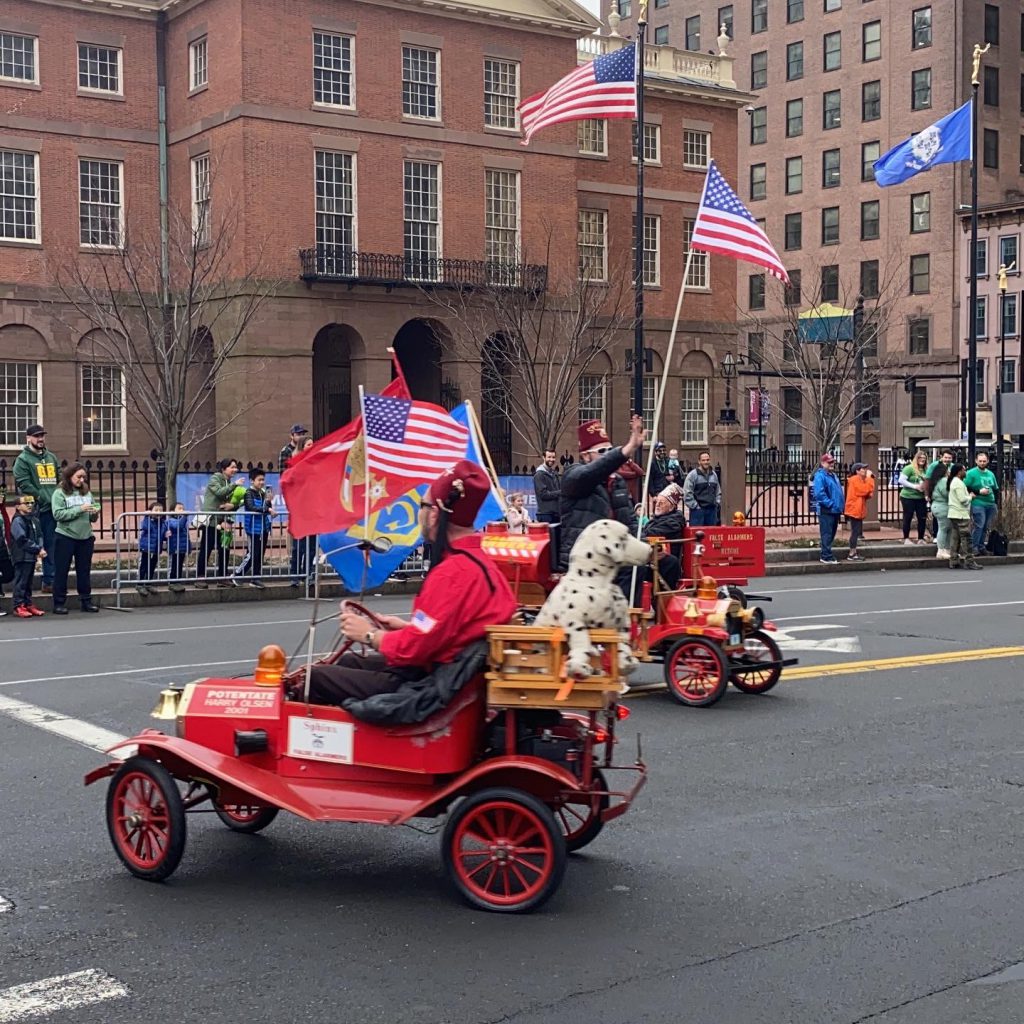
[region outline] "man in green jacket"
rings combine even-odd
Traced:
[[[15,484],[19,494],[33,496],[43,534],[43,546],[46,552],[42,568],[42,593],[51,593],[54,579],[55,521],[52,510],[52,497],[59,481],[60,470],[57,458],[46,446],[47,431],[41,424],[32,424],[26,430],[26,444],[15,460],[13,472]]]
[[[230,585],[227,580],[228,549],[219,542],[221,519],[217,512],[235,510],[231,498],[236,485],[234,479],[238,472],[238,462],[233,459],[222,459],[217,464],[217,469],[208,482],[204,495],[199,530],[199,548],[197,562],[197,588],[206,589],[207,562],[212,551],[217,550],[217,575],[220,579],[216,586],[225,587]]]
[[[979,452],[976,457],[976,465],[967,472],[964,482],[973,499],[971,505],[971,517],[973,524],[972,544],[975,556],[984,554],[986,538],[997,512],[996,495],[999,490],[999,485],[995,475],[988,467],[989,457],[985,452]]]

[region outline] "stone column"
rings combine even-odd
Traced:
[[[877,429],[865,426],[862,431],[862,461],[868,465],[875,478],[876,489],[875,495],[867,504],[867,513],[864,525],[864,532],[876,532],[881,529],[878,514],[878,490],[883,484],[879,474],[879,453],[880,433]],[[855,458],[854,432],[852,427],[844,430],[842,438],[844,457],[847,469],[854,464]]]
[[[746,433],[742,428],[729,424],[718,424],[711,431],[709,448],[713,465],[720,467],[722,491],[722,525],[731,525],[733,512],[746,510]]]

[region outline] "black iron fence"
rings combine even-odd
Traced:
[[[476,261],[443,257],[437,258],[354,251],[338,246],[300,249],[301,277],[305,282],[332,281],[377,285],[389,288],[410,285],[415,286],[470,289],[485,287],[494,287],[538,294],[545,290],[547,282],[547,266],[498,261]]]

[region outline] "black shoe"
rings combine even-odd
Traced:
[[[82,612],[91,613],[97,613],[101,610],[98,606],[91,602],[86,602],[82,604],[81,609]]]
[[[195,587],[198,589],[208,589],[208,583],[202,580],[196,582]]]
[[[294,580],[290,582],[289,586],[292,588],[297,588],[301,585],[300,584],[297,580]]]
[[[145,596],[149,595],[151,591],[146,585],[141,584],[136,587],[137,591],[140,595]]]
[[[250,583],[251,586],[258,589],[266,589],[265,584],[258,580],[252,580]]]
[[[186,587],[182,584],[170,584],[168,589],[172,592],[177,593],[182,593],[186,591]]]
[[[64,606],[55,606],[52,610],[53,615],[68,615],[68,609]]]

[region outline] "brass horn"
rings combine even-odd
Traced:
[[[159,700],[151,715],[154,719],[169,721],[177,720],[178,713],[178,705],[183,691],[180,689],[168,688],[161,691]]]

